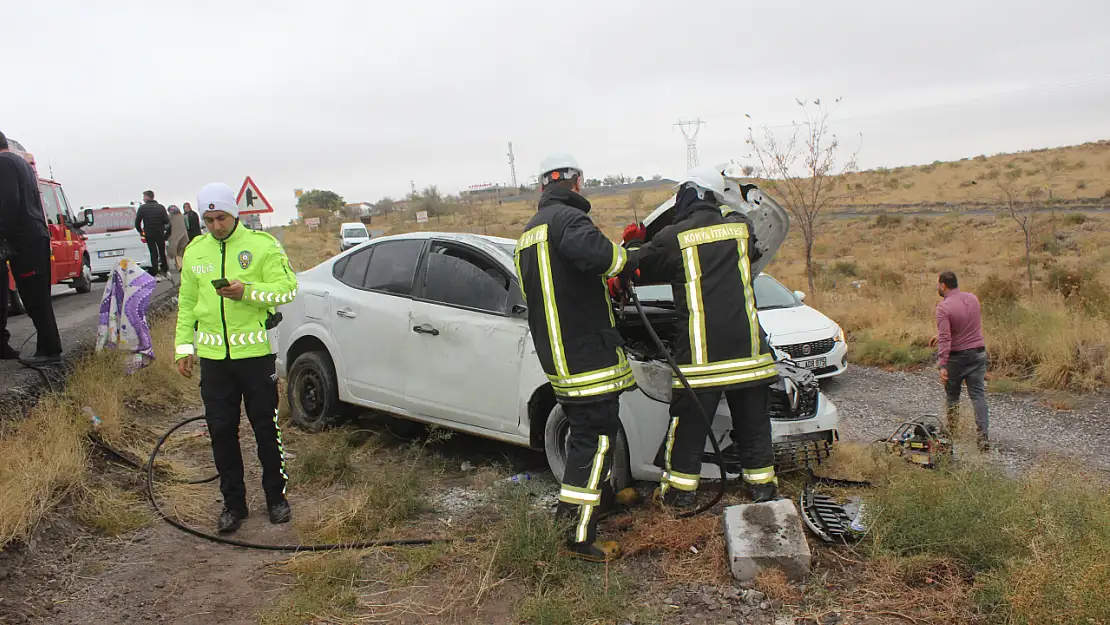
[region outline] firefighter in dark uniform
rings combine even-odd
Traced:
[[[570,155],[546,158],[541,167],[542,193],[537,211],[517,243],[516,262],[521,289],[528,305],[528,318],[537,356],[571,425],[565,467],[556,518],[561,521],[574,521],[567,547],[571,555],[593,561],[608,561],[620,555],[617,543],[596,540],[599,507],[608,507],[614,499],[609,482],[612,459],[610,451],[618,431],[619,393],[635,388],[635,380],[623,350],[623,340],[616,329],[612,306],[607,292],[606,279],[618,275],[626,264],[627,250],[607,238],[588,217],[591,203],[579,194],[583,183],[582,171]]]
[[[672,283],[677,320],[673,355],[708,416],[713,417],[723,392],[733,419],[732,446],[725,451],[742,467],[742,476],[754,501],[771,501],[777,494],[768,404],[768,386],[779,378],[775,362],[757,318],[751,264],[757,256],[751,222],[741,213],[720,208],[726,181],[712,167],[691,170],[681,183],[671,222],[643,244],[646,232],[640,224],[627,227],[624,236],[630,254],[623,280],[633,271],[641,283]],[[655,463],[665,470],[658,493],[665,504],[686,508],[694,504],[701,471],[701,459],[709,430],[692,397],[675,377],[669,427]],[[609,281],[615,293],[623,286],[621,278]]]

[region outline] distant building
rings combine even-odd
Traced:
[[[353,203],[345,204],[343,208],[344,213],[352,215],[356,215],[361,218],[362,217],[376,216],[381,214],[380,210],[373,204],[366,202]]]

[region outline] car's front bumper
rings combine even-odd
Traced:
[[[847,370],[848,362],[847,358],[848,348],[846,342],[835,342],[832,350],[822,354],[818,354],[808,357],[791,357],[790,360],[796,363],[801,367],[810,370],[818,380],[840,375]]]

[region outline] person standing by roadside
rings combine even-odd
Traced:
[[[938,347],[938,361],[941,382],[945,386],[949,428],[954,430],[958,421],[961,388],[965,383],[974,409],[979,449],[989,451],[989,418],[986,398],[985,379],[988,361],[982,329],[981,310],[979,301],[975,294],[959,290],[957,277],[952,271],[946,271],[939,275],[937,289],[943,300],[937,305],[935,313],[938,333],[930,342]]]
[[[187,231],[186,221],[180,209],[175,205],[171,205],[167,210],[169,215],[170,231],[169,239],[167,249],[167,254],[172,260],[177,271],[181,271],[184,252],[185,248],[190,241]]]
[[[199,215],[193,210],[189,202],[185,202],[183,205],[184,217],[189,242],[202,235]]]
[[[0,132],[0,333],[0,359],[17,359],[27,366],[39,366],[59,363],[61,359],[62,345],[51,301],[51,260],[50,237],[42,205],[36,172],[22,156],[11,151],[8,141]],[[9,346],[10,334],[6,327],[9,302],[9,263],[16,287],[37,331],[37,349],[33,356],[21,357],[18,351]]]
[[[168,274],[169,270],[166,247],[166,243],[169,226],[169,216],[164,206],[154,200],[154,191],[148,190],[143,193],[144,202],[139,208],[136,214],[135,228],[146,240],[151,260],[151,275],[160,276]]]
[[[202,398],[224,505],[216,525],[220,533],[234,532],[249,514],[244,483],[244,470],[239,438],[241,403],[254,432],[269,519],[272,524],[289,523],[292,513],[286,497],[287,479],[278,413],[278,393],[275,357],[266,331],[277,325],[271,308],[294,300],[298,283],[281,244],[268,233],[247,229],[239,223],[235,194],[225,183],[211,183],[202,189],[197,198],[209,233],[188,245],[184,254],[175,341],[175,358],[179,373],[186,378],[192,377],[194,361],[199,357]]]

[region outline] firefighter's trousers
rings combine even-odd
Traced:
[[[571,542],[592,543],[596,540],[597,520],[601,507],[611,505],[613,496],[610,483],[613,447],[619,428],[619,405],[618,394],[605,399],[588,403],[561,403],[562,407],[570,423],[566,468],[562,480],[558,519],[572,521]]]
[[[715,417],[722,393],[726,398],[732,417],[733,424],[731,437],[743,469],[743,480],[750,484],[762,484],[774,481],[774,453],[771,440],[771,425],[768,413],[768,385],[759,385],[727,390],[697,390],[696,396],[710,419]],[[662,494],[673,488],[692,492],[698,488],[704,450],[709,429],[693,400],[685,389],[675,389],[670,410],[670,423],[655,463],[665,471],[660,485]]]
[[[262,468],[262,484],[268,506],[284,501],[287,480],[281,434],[278,422],[278,397],[275,357],[271,355],[237,360],[200,359],[201,392],[216,467],[220,476],[220,488],[226,508],[238,511],[247,511],[244,480],[244,471],[239,438],[241,403],[245,404],[246,413],[255,435],[258,458]]]

